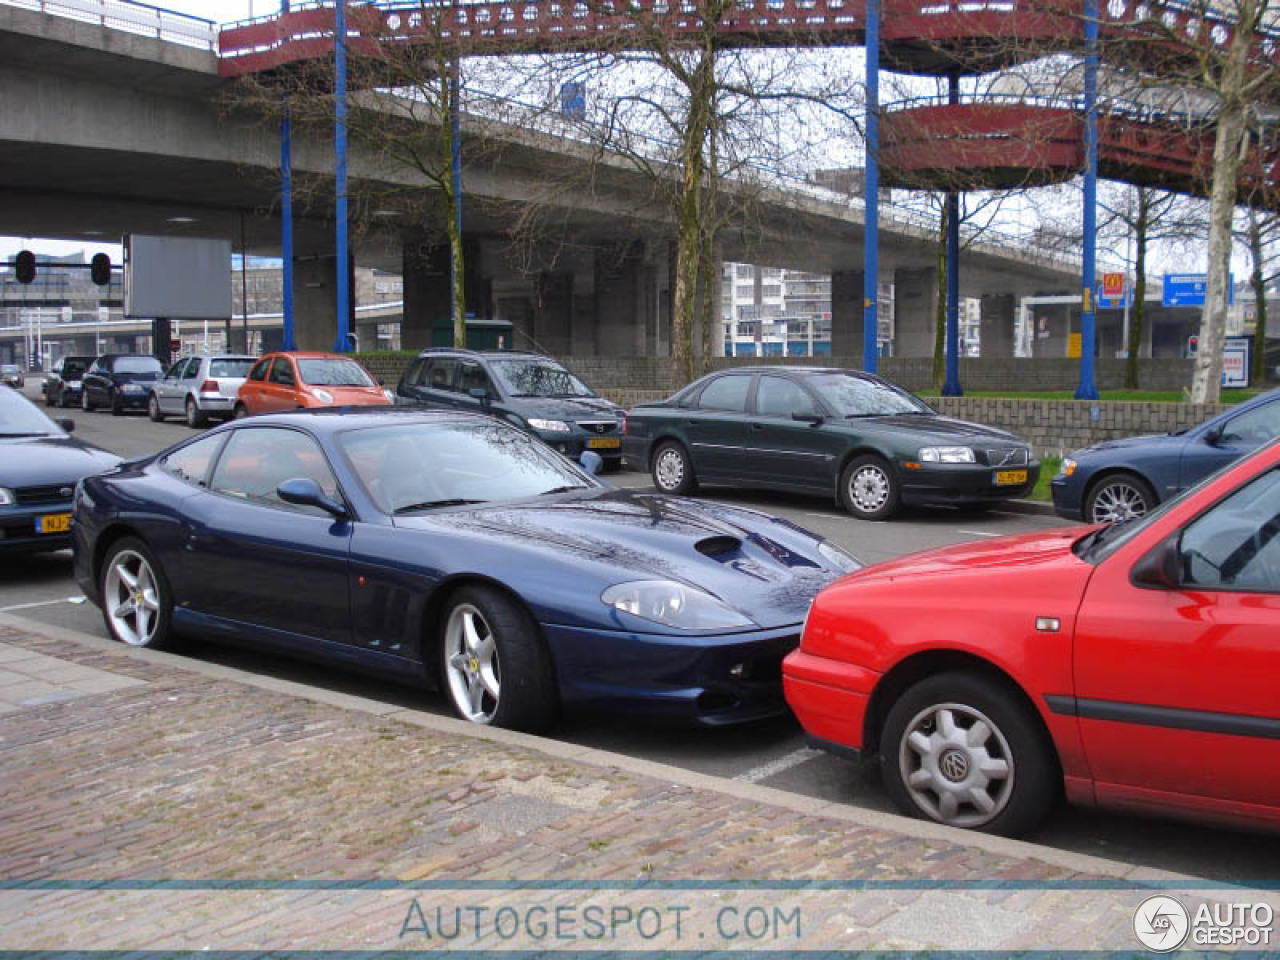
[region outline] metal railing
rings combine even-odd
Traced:
[[[213,21],[131,0],[0,0],[0,5],[25,9],[135,34],[159,39],[209,51],[216,51],[219,26]]]

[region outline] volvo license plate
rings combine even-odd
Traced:
[[[1006,471],[996,471],[993,477],[993,481],[995,485],[1015,485],[1027,483],[1028,473],[1026,470],[1008,470]]]

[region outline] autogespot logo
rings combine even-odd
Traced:
[[[1162,953],[1178,949],[1186,940],[1190,925],[1190,917],[1185,907],[1176,899],[1162,894],[1145,899],[1138,907],[1134,916],[1134,933],[1141,944],[1150,951]]]

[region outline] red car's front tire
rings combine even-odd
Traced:
[[[889,711],[881,735],[880,760],[886,790],[904,813],[953,826],[1004,835],[1019,835],[1035,827],[1051,810],[1061,790],[1062,779],[1051,744],[1038,717],[1027,707],[1015,690],[978,672],[956,671],[930,676],[906,690]]]

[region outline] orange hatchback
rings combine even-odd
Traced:
[[[390,405],[389,396],[360,363],[344,355],[313,352],[281,352],[264,355],[254,364],[239,391],[234,413],[237,418],[255,414],[306,408],[355,405]]]

